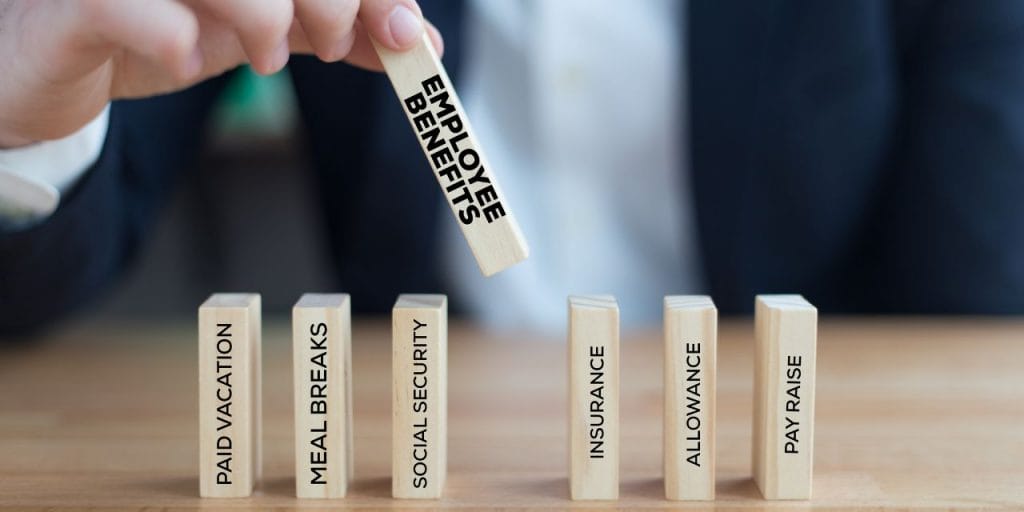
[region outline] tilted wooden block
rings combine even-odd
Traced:
[[[755,323],[754,413],[753,468],[755,480],[764,497],[771,500],[810,499],[812,490],[817,313],[817,309],[799,295],[761,295],[756,298]]]
[[[200,496],[205,497],[245,497],[251,494],[261,475],[261,394],[261,300],[259,294],[214,294],[199,309],[199,426]]]
[[[620,438],[619,419],[619,311],[617,303],[612,296],[571,296],[569,300],[569,386],[570,496],[574,500],[618,499],[619,489]]]
[[[674,500],[713,500],[715,496],[716,445],[715,440],[716,394],[717,310],[708,296],[667,296],[664,301],[664,375],[663,456],[666,499]]]
[[[349,294],[304,294],[293,308],[293,348],[296,496],[303,498],[340,498],[345,496],[353,474],[353,451],[351,361],[351,319]]]
[[[483,274],[489,277],[527,258],[529,250],[520,228],[470,125],[464,109],[441,62],[428,37],[425,32],[422,39],[411,51],[394,52],[374,42],[379,56],[447,200]]]
[[[445,484],[447,457],[447,298],[443,295],[410,295],[400,295],[393,309],[392,386],[393,400],[392,420],[392,495],[396,498],[441,498]]]

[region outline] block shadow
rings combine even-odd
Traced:
[[[387,476],[378,477],[363,479],[357,478],[350,484],[349,489],[350,494],[375,498],[391,499],[391,477]]]
[[[553,478],[546,478],[530,479],[510,486],[516,495],[539,497],[558,500],[565,500],[569,499],[569,480],[565,477],[555,477]]]
[[[761,500],[762,496],[753,478],[749,476],[741,477],[718,479],[716,483],[716,499],[742,500]]]
[[[720,478],[716,480],[716,501],[722,500],[737,501],[762,500],[761,494],[752,477],[736,477],[734,478]],[[663,478],[658,477],[642,479],[625,480],[621,483],[620,494],[622,498],[628,498],[660,501],[665,499],[664,482]]]
[[[280,477],[278,478],[265,478],[263,482],[259,485],[257,489],[262,491],[262,493],[268,496],[278,496],[291,498],[295,497],[295,477]]]
[[[657,478],[635,479],[625,480],[621,482],[620,489],[620,498],[640,498],[646,500],[664,500],[664,480],[659,477]]]

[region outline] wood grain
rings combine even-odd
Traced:
[[[483,274],[490,276],[526,259],[529,254],[529,248],[504,194],[471,126],[465,110],[428,36],[425,32],[419,43],[407,52],[394,52],[374,42],[376,50],[420,144],[451,209]]]
[[[620,444],[620,354],[619,311],[617,301],[612,296],[571,296],[569,300],[569,321],[568,334],[569,426],[570,494],[573,500],[614,500],[619,498]]]
[[[294,306],[292,316],[293,344],[293,359],[296,496],[306,498],[339,498],[346,496],[348,484],[353,477],[354,461],[353,450],[351,359],[351,330],[350,297],[346,294],[304,294]]]
[[[663,337],[661,328],[623,332],[621,371],[622,466],[620,500],[604,503],[569,501],[568,483],[566,350],[562,333],[544,337],[522,332],[491,332],[454,322],[449,333],[449,469],[445,497],[425,503],[391,500],[390,319],[353,318],[353,351],[356,476],[344,500],[301,500],[294,497],[293,408],[290,319],[267,317],[264,330],[265,479],[253,496],[234,500],[205,500],[198,497],[196,324],[191,315],[180,321],[143,321],[113,325],[79,324],[22,345],[0,350],[0,508],[37,510],[96,507],[127,510],[232,507],[292,509],[429,507],[433,508],[692,508],[713,504],[682,504],[663,499],[661,430]],[[753,322],[723,317],[719,323],[716,508],[749,510],[838,509],[879,510],[934,509],[1024,509],[1024,321],[1016,319],[824,318],[819,324],[814,497],[808,502],[764,502],[751,478],[751,434]]]
[[[447,298],[443,295],[404,294],[398,298],[392,312],[392,497],[408,499],[437,499],[443,495],[447,471],[447,443],[448,439],[447,386],[448,373],[447,358]]]
[[[752,468],[755,480],[764,498],[772,500],[806,500],[812,496],[813,466],[817,312],[816,308],[799,295],[761,295],[756,298]]]
[[[665,494],[668,500],[713,500],[715,496],[716,423],[715,418],[717,323],[718,312],[711,298],[706,296],[669,296],[664,298],[664,382],[663,433]]]
[[[199,333],[199,399],[199,494],[205,497],[232,498],[249,496],[261,477],[262,426],[261,299],[258,294],[236,294],[222,293],[213,295],[200,306],[198,319]]]

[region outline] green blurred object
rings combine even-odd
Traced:
[[[248,66],[243,66],[233,76],[214,111],[212,128],[215,140],[224,140],[235,141],[249,139],[286,138],[292,135],[297,115],[297,103],[290,78],[285,70],[270,76],[261,76],[252,71]]]

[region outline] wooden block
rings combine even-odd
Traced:
[[[663,457],[666,498],[672,500],[715,500],[716,445],[715,440],[716,394],[717,309],[709,296],[667,296],[664,301],[664,374]]]
[[[754,412],[753,469],[755,480],[766,500],[810,499],[812,492],[812,479],[817,313],[817,309],[799,295],[761,295],[756,298],[755,325]]]
[[[447,74],[428,37],[425,33],[422,39],[412,50],[399,53],[374,43],[381,61],[409,119],[413,129],[483,274],[489,277],[527,258],[529,249],[518,224],[470,125],[469,120]]]
[[[296,496],[303,498],[340,498],[345,496],[353,474],[353,450],[351,362],[351,319],[349,294],[304,294],[293,308],[293,346]]]
[[[393,309],[392,386],[393,397],[392,412],[392,495],[396,498],[417,498],[436,499],[442,496],[446,475],[447,453],[447,300],[444,295],[400,295]]]
[[[620,437],[619,422],[619,310],[616,300],[610,296],[570,296],[569,301],[569,383],[570,491],[572,500],[613,500],[618,498],[619,490]]]
[[[261,476],[261,400],[261,297],[257,294],[213,294],[199,309],[199,425],[200,497],[244,497],[250,495]]]

